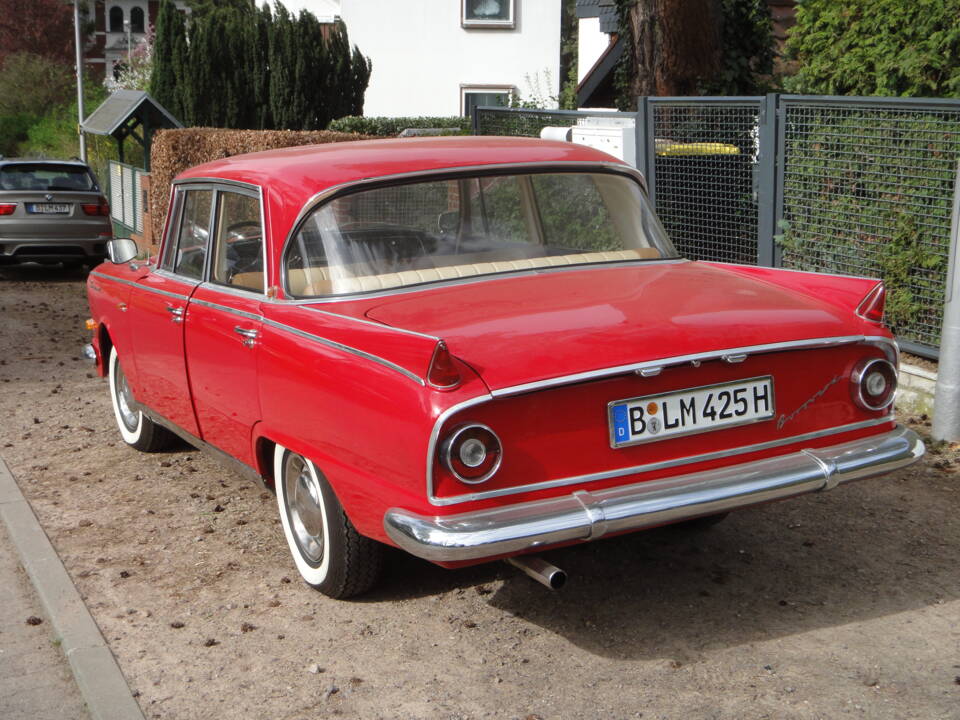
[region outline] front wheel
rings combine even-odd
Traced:
[[[109,359],[109,379],[112,403],[117,425],[123,440],[132,447],[143,452],[157,452],[168,448],[176,437],[165,428],[156,424],[137,407],[130,387],[122,367],[115,347],[111,347]]]
[[[278,504],[283,530],[296,566],[304,581],[327,596],[340,599],[356,595],[368,590],[377,582],[382,565],[382,545],[359,534],[353,526],[328,482],[311,461],[278,445],[275,452],[274,474]]]

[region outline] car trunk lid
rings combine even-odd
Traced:
[[[414,294],[399,294],[366,309],[367,317],[387,325],[443,337],[453,354],[472,366],[494,391],[544,380],[666,358],[765,344],[856,334],[859,328],[853,313],[803,294],[710,265],[686,261],[533,273],[437,288]]]

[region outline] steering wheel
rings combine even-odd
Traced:
[[[249,220],[244,220],[233,223],[227,226],[226,231],[228,238],[233,235],[232,240],[237,240],[250,239],[261,236],[262,233],[259,221]],[[242,231],[246,229],[252,229],[256,231],[248,238]]]

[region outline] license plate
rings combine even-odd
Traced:
[[[773,377],[768,376],[616,401],[608,405],[611,446],[615,448],[757,422],[772,418],[775,413]]]
[[[70,212],[71,204],[47,203],[35,203],[27,206],[28,212],[34,214],[66,214]]]

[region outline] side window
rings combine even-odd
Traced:
[[[173,272],[192,279],[202,280],[206,255],[213,191],[209,189],[186,190],[182,206],[181,219],[173,264]]]
[[[214,249],[212,279],[216,283],[259,292],[264,292],[263,242],[259,201],[256,197],[235,192],[221,191],[218,195],[216,234]]]

